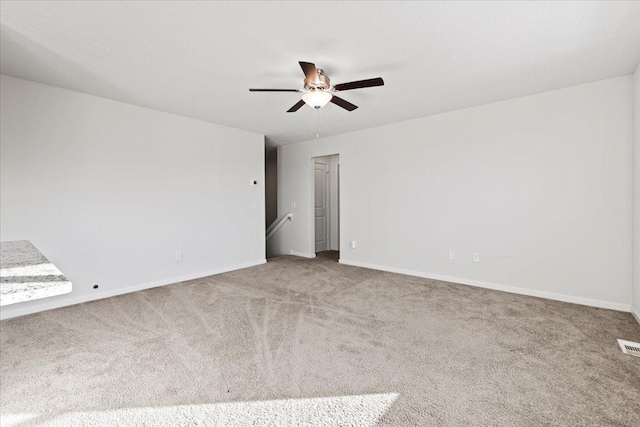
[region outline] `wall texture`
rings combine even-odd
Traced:
[[[1,76],[1,95],[1,240],[29,239],[73,282],[73,292],[67,295],[3,307],[1,313],[3,318],[228,270],[264,262],[264,138],[260,135],[9,77]],[[176,251],[182,251],[182,261],[176,261]],[[258,180],[258,186],[250,186],[250,180]]]
[[[297,202],[293,221],[274,237],[273,250],[279,253],[313,254],[311,157],[340,153],[341,177],[341,262],[396,271],[622,310],[630,310],[631,292],[631,234],[632,130],[632,76],[622,77],[366,130],[280,147],[279,152],[279,213],[289,210],[291,201]],[[449,249],[457,251],[454,261],[447,258]],[[480,253],[480,263],[472,262],[472,253]],[[364,105],[352,114],[367,114]],[[350,249],[350,241],[356,241],[356,249]]]
[[[636,318],[640,324],[640,63],[633,76],[633,155],[632,159],[633,165],[633,311]]]

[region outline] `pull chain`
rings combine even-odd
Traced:
[[[320,110],[321,109],[317,108],[317,131],[316,138],[319,138],[319,118]]]

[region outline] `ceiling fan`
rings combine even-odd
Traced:
[[[294,112],[300,109],[305,103],[313,108],[318,109],[331,102],[349,111],[356,110],[357,106],[335,95],[336,92],[384,85],[383,79],[379,77],[375,78],[344,83],[331,86],[329,77],[325,75],[323,70],[316,68],[315,64],[307,62],[299,62],[305,76],[303,89],[248,89],[252,92],[297,92],[304,93],[301,100],[291,107],[287,112]]]

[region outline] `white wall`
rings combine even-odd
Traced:
[[[640,324],[640,63],[633,76],[633,97],[634,101],[633,118],[633,214],[633,311],[636,318]]]
[[[1,117],[0,149],[1,153],[1,240],[29,239],[73,282],[73,293],[64,296],[3,307],[1,313],[3,318],[156,285],[168,283],[264,262],[264,138],[260,135],[14,78],[2,76],[0,81]],[[175,251],[182,251],[183,261],[175,261]],[[249,186],[250,180],[258,180],[259,186]]]
[[[341,175],[341,262],[404,272],[629,311],[631,296],[631,151],[632,77],[627,76],[342,135],[280,147],[279,152],[279,214],[289,209],[290,201],[297,201],[293,222],[274,238],[273,248],[279,253],[313,254],[311,157],[340,153]],[[458,252],[456,260],[448,260],[449,248]],[[474,251],[480,253],[481,263],[471,262]],[[364,105],[352,114],[367,114]],[[356,250],[348,247],[351,240],[358,242]]]

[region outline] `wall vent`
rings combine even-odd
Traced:
[[[617,340],[618,342],[620,347],[625,354],[627,354],[640,357],[640,343],[638,343],[619,339]]]

